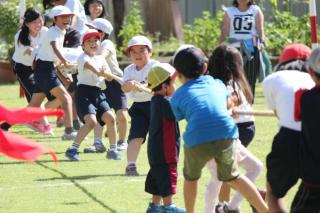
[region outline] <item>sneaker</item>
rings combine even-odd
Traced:
[[[138,174],[136,166],[135,164],[131,164],[127,166],[125,171],[125,175],[128,176],[139,176],[139,172]]]
[[[215,213],[225,213],[224,209],[224,205],[219,204],[217,205],[216,205],[215,209]]]
[[[125,141],[123,140],[119,140],[117,143],[117,150],[120,151],[126,151],[127,149],[127,145]]]
[[[51,125],[49,124],[43,124],[43,132],[41,132],[45,135],[54,135],[53,129]]]
[[[106,150],[105,146],[101,143],[94,143],[93,145],[88,147],[84,148],[84,153],[104,153]]]
[[[122,160],[122,158],[120,154],[117,152],[119,151],[108,149],[106,156],[107,159],[118,160]]]
[[[149,203],[148,207],[146,211],[146,213],[162,213],[164,211],[164,207],[161,205],[156,205],[153,203]]]
[[[66,156],[68,160],[73,161],[80,161],[80,158],[78,150],[74,148],[68,148],[66,152],[65,151],[65,156]]]
[[[240,210],[238,209],[233,210],[229,209],[228,205],[226,203],[223,207],[223,213],[240,213]]]
[[[266,201],[266,191],[264,190],[258,189],[258,191],[263,200]],[[251,205],[250,205],[252,209],[252,212],[254,213],[258,213],[258,211]]]
[[[64,132],[63,137],[62,135],[62,140],[74,140],[77,135],[77,132],[76,131],[72,131],[72,132],[68,134],[69,133]]]
[[[168,206],[166,207],[165,207],[163,212],[166,213],[184,213],[186,212],[184,208],[180,208],[176,207],[176,205],[172,203]]]

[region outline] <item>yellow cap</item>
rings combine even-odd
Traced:
[[[158,63],[153,66],[148,74],[148,88],[153,89],[158,86],[165,81],[168,77],[172,76],[176,69],[169,64],[167,63]]]

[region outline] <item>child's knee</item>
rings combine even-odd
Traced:
[[[116,114],[116,116],[117,122],[122,123],[128,122],[127,121],[127,117],[125,112],[123,111]]]
[[[88,128],[92,129],[97,125],[97,121],[95,117],[92,115],[86,115],[84,119],[85,123],[84,126],[85,124]]]
[[[110,112],[112,111],[108,111],[104,113],[102,117],[103,122],[107,125],[114,125],[115,123],[115,119],[112,113]]]

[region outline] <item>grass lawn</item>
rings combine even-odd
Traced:
[[[59,140],[64,128],[55,128],[55,135],[51,137],[46,137],[36,133],[24,126],[20,125],[12,128],[11,131],[32,139],[51,148],[57,153],[60,162],[56,166],[48,155],[42,156],[36,163],[28,163],[12,160],[0,154],[0,212],[14,213],[72,212],[99,212],[140,213],[144,212],[151,196],[144,192],[144,182],[148,169],[148,165],[145,144],[142,148],[137,164],[141,177],[128,177],[124,176],[126,160],[118,161],[106,160],[105,154],[87,154],[81,153],[81,162],[70,162],[66,160],[64,153],[67,147],[72,143]],[[264,163],[266,156],[270,150],[272,139],[278,129],[276,119],[268,117],[256,117],[256,137],[248,148]],[[26,99],[18,99],[18,85],[13,83],[8,85],[0,85],[0,103],[10,107],[21,107],[26,105]],[[204,168],[202,177],[199,183],[198,198],[196,206],[196,212],[203,212],[204,191],[210,176],[208,171]],[[183,187],[182,164],[183,156],[181,151],[179,171],[178,192],[174,202],[179,206],[183,206]],[[258,85],[254,109],[266,109],[260,85]],[[265,169],[256,183],[259,188],[265,188]],[[81,144],[80,151],[94,141],[91,133],[88,139]],[[288,207],[297,188],[291,190],[286,199]],[[241,207],[243,213],[253,212],[244,201]],[[180,127],[184,132],[185,123],[181,122]],[[124,151],[121,155],[126,159]],[[51,120],[54,126],[55,119]]]

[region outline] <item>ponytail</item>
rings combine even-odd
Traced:
[[[23,24],[21,28],[21,30],[18,37],[18,44],[20,43],[25,46],[29,46],[31,43],[30,39],[29,38],[29,29],[27,26],[27,24],[37,19],[41,16],[40,12],[34,8],[29,8],[25,11],[24,15],[23,20],[24,18]]]

